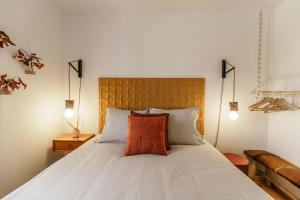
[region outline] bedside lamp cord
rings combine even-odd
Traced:
[[[219,135],[220,127],[220,123],[222,111],[223,98],[224,88],[224,83],[225,79],[223,77],[222,81],[221,92],[220,100],[219,109],[218,118],[217,129],[216,136],[215,140],[214,147],[217,147]]]
[[[71,88],[70,84],[71,86],[71,82],[70,78],[71,80],[70,73],[70,69],[71,69],[69,65],[68,74],[68,100],[70,100],[70,99],[71,94],[70,89],[71,91],[70,86]]]
[[[81,84],[82,86],[81,82],[81,78],[80,77],[79,84],[79,92],[78,101],[77,114],[77,118],[76,127],[77,131],[79,131],[78,126],[79,128],[79,117],[80,107],[81,93]]]

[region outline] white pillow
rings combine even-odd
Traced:
[[[126,110],[114,108],[108,108],[107,111],[105,126],[104,127],[101,138],[99,142],[122,142],[127,143],[128,131],[128,118],[131,114],[131,110]],[[141,111],[134,111],[143,114],[147,114],[149,110],[145,110]]]
[[[199,115],[198,113],[198,109],[196,107],[184,109],[167,110],[151,108],[150,110],[150,114],[165,113],[169,113],[168,136],[168,140],[169,144],[186,145],[196,145],[201,144],[202,140],[200,135],[198,131],[197,132],[196,123]]]

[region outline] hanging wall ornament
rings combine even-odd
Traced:
[[[27,86],[24,82],[23,82],[21,78],[17,77],[18,78],[10,78],[6,75],[8,74],[3,74],[5,75],[0,75],[0,95],[8,95],[12,93],[12,92],[21,88],[22,86],[25,90]]]
[[[29,54],[24,50],[23,49],[19,49],[14,57],[16,59],[21,63],[25,65],[26,68],[25,73],[28,74],[36,74],[35,70],[34,70],[35,68],[40,69],[44,67],[44,64],[42,63],[41,62],[42,59],[36,56],[38,55],[34,53]]]
[[[292,111],[299,110],[300,106],[290,103],[282,96],[300,96],[300,91],[263,91],[261,90],[262,86],[262,73],[263,49],[263,6],[261,3],[259,15],[258,36],[258,43],[257,66],[257,74],[256,97],[256,102],[253,104],[249,106],[249,111],[261,111],[265,113],[279,112],[284,111]]]
[[[5,46],[7,47],[11,45],[11,46],[15,46],[15,44],[11,41],[10,37],[5,33],[6,32],[0,31],[0,48],[4,48]]]

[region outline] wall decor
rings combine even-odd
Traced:
[[[26,74],[36,74],[36,71],[35,73],[34,68],[40,69],[44,67],[44,64],[42,63],[41,62],[42,59],[36,56],[38,55],[34,53],[28,54],[25,50],[21,49],[19,49],[15,55],[14,58],[18,60],[18,62],[19,62],[25,65],[28,68],[25,71]]]
[[[25,83],[23,82],[21,78],[16,78],[18,79],[12,78],[8,78],[8,75],[6,74],[2,75],[0,75],[0,95],[8,95],[12,93],[12,91],[20,89],[20,88],[22,85],[24,89],[27,87]],[[16,46],[11,40],[10,38],[5,32],[1,31],[0,32],[0,48],[2,48],[10,46]]]
[[[4,48],[5,46],[8,47],[9,45],[16,46],[11,40],[10,38],[5,32],[1,31],[0,32],[0,48]]]
[[[257,74],[257,79],[256,92],[255,90],[256,96],[256,102],[253,104],[249,106],[249,111],[253,112],[254,111],[260,111],[266,113],[278,112],[287,111],[295,111],[300,109],[300,106],[288,102],[284,97],[284,96],[288,96],[293,97],[300,96],[300,91],[265,91],[261,90],[262,84],[261,85],[262,81],[261,79],[262,75],[262,64],[263,34],[262,36],[263,30],[263,10],[261,6],[259,16],[259,24],[258,41]]]
[[[14,78],[9,78],[7,74],[5,74],[0,76],[0,95],[8,95],[12,93],[12,92],[21,88],[22,86],[25,90],[27,86],[20,77]]]

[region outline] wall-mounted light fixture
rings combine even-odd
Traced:
[[[68,91],[69,95],[68,96],[68,100],[65,100],[65,110],[64,114],[66,118],[72,118],[74,115],[74,100],[71,100],[71,72],[70,72],[72,67],[77,73],[81,84],[82,72],[82,60],[77,60],[68,63],[69,67],[68,74]],[[77,63],[77,69],[73,64],[73,63]]]
[[[239,118],[238,109],[238,102],[235,101],[236,79],[236,67],[228,62],[224,59],[223,61],[222,59],[222,75],[223,81],[226,77],[227,73],[233,71],[233,97],[231,102],[229,102],[230,110],[229,114],[229,118],[232,120],[237,120]],[[226,67],[228,66],[232,67],[229,69]]]
[[[68,63],[69,67],[68,72],[68,100],[65,100],[65,107],[64,116],[67,118],[72,118],[74,115],[74,100],[71,100],[71,69],[72,69],[77,73],[79,80],[78,102],[77,115],[77,121],[75,129],[72,125],[72,127],[76,130],[74,130],[76,134],[74,134],[74,137],[78,137],[79,135],[79,128],[78,130],[79,122],[79,113],[81,94],[81,87],[82,69],[82,60],[77,60]],[[77,66],[74,66],[74,64],[77,64]]]
[[[223,59],[222,62],[222,83],[220,101],[219,109],[218,120],[217,130],[216,137],[215,141],[214,146],[217,147],[219,134],[222,110],[223,99],[224,87],[225,80],[227,76],[227,74],[233,71],[233,97],[231,102],[229,102],[229,105],[230,111],[228,115],[231,120],[236,120],[239,118],[238,109],[238,103],[235,99],[236,87],[236,67],[228,62],[226,61],[228,60]]]

